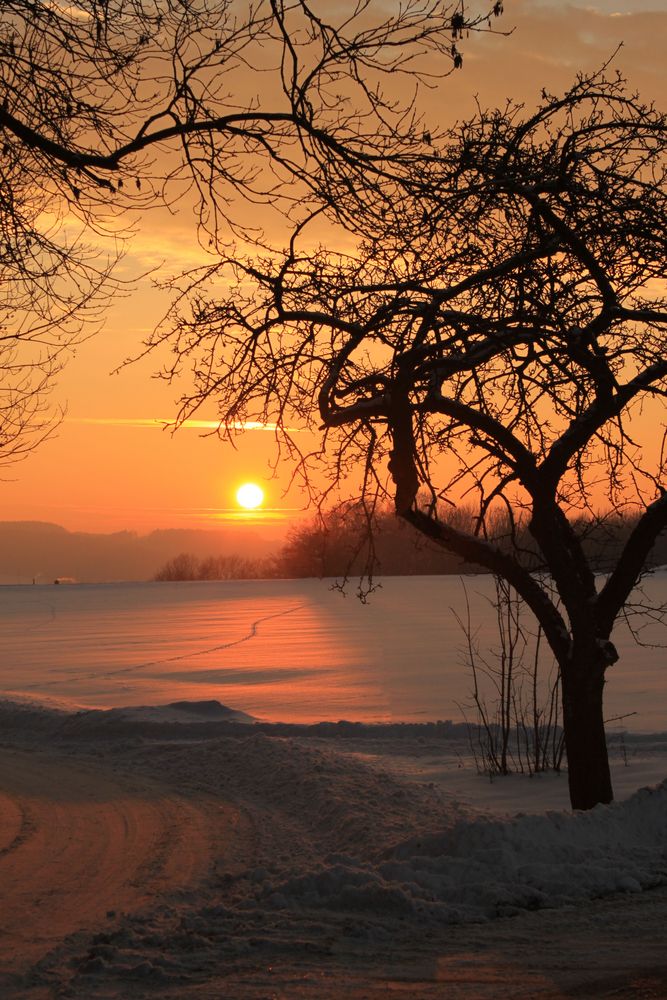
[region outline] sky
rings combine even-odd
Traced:
[[[168,299],[147,278],[137,281],[132,293],[110,304],[100,333],[80,345],[59,381],[51,401],[65,408],[65,416],[56,434],[22,462],[5,471],[0,487],[0,520],[38,520],[55,522],[71,530],[102,532],[127,529],[144,533],[156,528],[252,525],[259,535],[278,536],[306,512],[306,499],[296,486],[288,491],[290,468],[281,460],[274,476],[275,444],[271,430],[245,430],[232,445],[222,442],[205,427],[186,426],[174,434],[164,426],[177,415],[176,389],[153,377],[158,361],[150,357],[119,369],[125,359],[137,353],[168,305]],[[475,37],[465,41],[463,71],[448,78],[437,91],[426,96],[427,115],[446,123],[473,112],[475,94],[486,105],[502,104],[507,97],[530,103],[538,99],[542,87],[555,91],[568,85],[576,72],[598,68],[623,41],[616,64],[645,98],[665,99],[667,80],[664,53],[667,42],[667,3],[656,0],[606,0],[579,6],[534,0],[507,1],[500,27],[513,30],[510,37]],[[202,261],[194,226],[185,209],[171,217],[163,213],[147,214],[121,265],[120,276],[133,278],[155,267],[174,272]],[[235,492],[243,481],[254,481],[265,489],[266,501],[260,513],[239,516]],[[215,418],[213,409],[201,419]]]

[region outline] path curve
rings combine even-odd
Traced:
[[[211,798],[186,796],[156,782],[118,775],[106,766],[41,753],[0,749],[0,977],[23,971],[76,930],[90,930],[107,922],[109,913],[131,912],[150,903],[157,895],[198,884],[208,872],[214,859],[219,863],[228,848],[232,856],[246,821],[236,808]]]

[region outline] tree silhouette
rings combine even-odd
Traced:
[[[283,255],[227,263],[239,280],[227,298],[218,295],[225,262],[201,278],[188,309],[180,304],[169,339],[178,365],[193,366],[194,390],[183,402],[185,414],[212,396],[219,404],[223,429],[238,419],[309,420],[322,426],[333,477],[346,485],[352,469],[364,469],[362,490],[369,499],[388,490],[399,515],[439,545],[507,580],[531,608],[560,666],[571,804],[582,809],[613,798],[602,712],[606,671],[618,658],[610,634],[630,598],[654,541],[667,523],[664,434],[667,303],[662,293],[667,217],[665,181],[666,118],[605,71],[579,79],[563,97],[545,93],[534,113],[514,105],[486,112],[442,135],[424,134],[425,151],[401,163],[401,176],[346,186],[344,175],[330,177],[330,199],[360,238],[349,254],[314,248],[305,223]],[[634,525],[605,579],[596,577],[582,540],[592,520],[631,513]],[[477,528],[468,531],[442,515],[444,504],[477,498]],[[501,545],[493,538],[493,520],[502,509],[501,523],[522,522]],[[519,541],[526,525],[533,539],[528,560]]]
[[[305,0],[262,0],[244,5],[228,0],[156,0],[82,0],[72,5],[33,0],[7,0],[0,23],[0,364],[4,386],[0,400],[0,453],[5,459],[26,452],[49,427],[44,398],[82,329],[91,330],[89,314],[116,290],[109,277],[120,243],[141,211],[181,199],[191,204],[198,218],[201,242],[213,252],[234,234],[259,241],[262,235],[238,200],[263,205],[289,218],[305,204],[339,214],[329,201],[328,178],[357,176],[365,185],[373,175],[384,176],[413,144],[419,127],[412,104],[414,84],[434,66],[427,61],[435,55],[442,76],[461,64],[456,42],[464,30],[487,29],[501,5],[493,5],[485,16],[467,18],[460,4],[429,0],[409,0],[392,13],[376,14],[368,1],[329,19],[314,12]],[[388,79],[410,93],[404,102],[385,95],[382,87]]]

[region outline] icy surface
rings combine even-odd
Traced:
[[[461,705],[469,701],[471,678],[461,656],[463,637],[451,609],[464,612],[464,587],[458,577],[386,578],[366,606],[330,590],[330,581],[257,581],[202,583],[0,587],[0,693],[57,699],[72,706],[102,708],[213,700],[243,708],[250,715],[274,721],[308,722],[329,719],[388,722],[461,719]],[[621,658],[609,671],[605,695],[608,718],[630,714],[619,723],[620,728],[646,732],[667,730],[667,710],[662,651],[634,644],[627,629],[620,627],[612,636]],[[465,578],[478,645],[498,646],[491,605],[492,583],[487,577]],[[667,573],[658,572],[646,580],[646,591],[657,604],[667,599]],[[667,641],[667,633],[655,627],[641,634],[646,642]]]

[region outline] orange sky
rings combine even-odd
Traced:
[[[235,490],[242,481],[255,480],[266,490],[269,514],[252,518],[258,532],[272,537],[301,512],[305,501],[296,488],[284,496],[289,471],[282,465],[273,480],[269,464],[275,456],[273,434],[263,430],[244,431],[235,448],[196,428],[184,428],[174,435],[161,429],[159,421],[175,417],[175,390],[151,377],[157,363],[148,359],[112,375],[111,371],[136,350],[166,309],[166,298],[143,279],[129,298],[111,304],[101,334],[82,344],[60,380],[53,400],[67,407],[67,414],[56,436],[21,463],[5,471],[5,480],[0,486],[0,520],[48,520],[74,530],[108,531],[126,528],[144,532],[159,527],[211,527],[220,522],[234,523]],[[536,100],[543,86],[554,91],[570,83],[576,71],[597,68],[622,40],[625,45],[616,63],[642,95],[664,101],[667,85],[664,53],[667,42],[667,14],[663,0],[595,0],[585,6],[506,0],[503,26],[516,28],[511,38],[485,37],[466,41],[464,70],[445,81],[426,101],[430,114],[446,121],[471,113],[476,92],[484,105],[502,103],[509,96],[529,102]],[[162,213],[147,216],[122,265],[123,273],[131,277],[164,262],[169,272],[202,260],[194,226],[184,210],[172,219]]]

